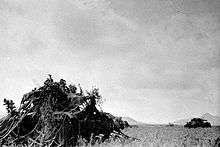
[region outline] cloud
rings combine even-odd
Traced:
[[[208,107],[203,110],[216,113],[219,99],[219,70],[220,42],[219,19],[220,13],[218,8],[218,1],[213,0],[209,3],[205,1],[165,1],[125,0],[93,0],[89,1],[79,0],[69,1],[53,0],[41,1],[22,0],[16,1],[14,0],[0,1],[0,11],[2,15],[0,17],[0,30],[1,34],[0,41],[0,66],[1,72],[0,76],[3,80],[0,90],[5,92],[0,95],[5,97],[10,96],[21,95],[45,79],[46,74],[51,73],[57,78],[63,78],[77,83],[81,83],[84,87],[89,88],[93,85],[99,86],[108,103],[104,107],[111,112],[131,115],[143,119],[142,116],[135,116],[137,112],[143,115],[148,112],[148,117],[153,121],[165,121],[169,119],[163,115],[169,115],[171,119],[192,114],[201,113],[201,107]],[[15,89],[18,87],[22,87],[20,91],[18,90],[13,94],[9,94],[11,90]],[[138,106],[137,110],[132,110],[133,103]],[[8,87],[8,83],[17,83]],[[177,113],[173,114],[174,110],[178,108]],[[113,106],[117,103],[118,108]],[[158,108],[163,104],[163,108]],[[196,104],[201,101],[199,106]],[[188,111],[193,109],[192,113]]]

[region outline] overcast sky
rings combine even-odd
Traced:
[[[80,83],[84,89],[89,89],[93,86],[98,87],[105,101],[103,105],[104,110],[119,116],[129,116],[139,121],[165,123],[179,119],[190,117],[199,116],[205,113],[210,113],[214,115],[220,115],[220,8],[220,0],[214,0],[0,0],[0,77],[1,81],[0,88],[0,111],[5,112],[2,102],[4,98],[13,99],[18,106],[23,94],[42,84],[50,72],[56,80],[63,78],[69,83]]]

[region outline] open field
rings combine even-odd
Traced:
[[[133,146],[140,146],[161,147],[177,147],[181,146],[186,147],[211,147],[215,145],[216,138],[217,139],[220,135],[220,127],[204,128],[189,129],[185,128],[182,126],[173,126],[173,127],[162,125],[142,125],[136,128],[128,128],[124,130],[124,133],[130,136],[140,139],[140,141],[136,141],[130,142],[126,141],[122,143],[119,143],[119,141],[107,143],[106,144],[100,146],[129,146],[127,147]]]

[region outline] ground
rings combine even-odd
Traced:
[[[156,125],[140,125],[140,126],[132,128],[128,128],[124,130],[124,133],[130,136],[141,139],[139,140],[141,141],[135,141],[131,142],[127,141],[120,143],[120,141],[112,141],[100,146],[124,146],[128,147],[139,146],[160,147],[182,147],[180,146],[187,147],[213,147],[215,144],[217,138],[220,137],[220,127],[204,128],[199,128],[191,129],[185,128],[182,126],[176,126]]]

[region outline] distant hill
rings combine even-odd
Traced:
[[[182,119],[175,121],[174,120],[174,124],[179,125],[184,125],[192,119],[193,118],[189,118],[187,119]]]
[[[0,119],[6,116],[7,116],[7,114],[0,112]]]
[[[0,122],[5,119],[5,117],[8,115],[4,114],[0,114]]]
[[[126,121],[130,124],[128,125],[137,125],[141,123],[137,121],[132,118],[128,117],[122,117],[123,122],[124,121]]]
[[[200,118],[204,119],[211,123],[212,126],[220,126],[220,117],[219,116],[215,116],[208,113],[204,113],[206,114],[203,114]],[[174,124],[179,125],[184,125],[192,119],[193,118],[189,118],[187,119],[183,119],[175,121],[174,120]]]
[[[208,113],[207,113],[203,115],[202,114],[201,118],[206,120],[212,124],[214,126],[220,126],[220,117],[218,116],[214,116]]]

